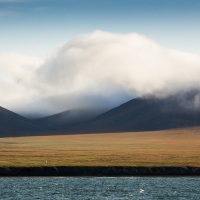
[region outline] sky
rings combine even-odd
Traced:
[[[0,105],[25,115],[36,114],[46,115],[69,109],[84,107],[104,107],[111,108],[132,98],[147,94],[170,94],[176,91],[199,87],[200,57],[200,0],[85,0],[0,0]]]
[[[95,30],[102,30],[110,32],[125,33],[135,32],[147,35],[166,47],[175,48],[186,51],[200,53],[199,37],[200,33],[199,22],[200,12],[200,2],[196,0],[134,0],[50,0],[0,0],[0,20],[1,30],[0,51],[15,51],[35,55],[42,55],[50,51],[57,46],[63,44],[79,34],[89,33]]]

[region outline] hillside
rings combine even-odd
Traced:
[[[82,132],[88,133],[103,132],[113,132],[136,131],[164,130],[166,129],[179,128],[195,126],[200,126],[200,109],[188,108],[182,106],[180,98],[171,97],[169,98],[162,99],[154,98],[138,98],[134,99],[115,108],[107,112],[102,114],[95,118],[79,126],[74,127],[70,130],[66,130],[68,131],[81,133]]]
[[[53,115],[33,120],[33,121],[39,125],[44,127],[46,131],[61,131],[66,130],[78,124],[80,124],[89,120],[95,117],[102,112],[98,110],[82,109],[75,109],[73,110],[69,110]]]
[[[0,136],[3,137],[12,136],[31,135],[38,133],[43,130],[43,128],[34,123],[30,120],[17,114],[2,107],[0,107]]]
[[[88,110],[70,110],[50,116],[34,120],[30,120],[10,111],[0,107],[0,136],[3,137],[11,136],[40,135],[65,134],[88,133],[124,132],[137,131],[146,131],[163,130],[177,128],[200,126],[200,110],[198,106],[198,94],[194,93],[191,93],[184,96],[180,95],[173,96],[166,98],[144,97],[146,98],[136,98],[102,114],[98,115],[100,111]]]

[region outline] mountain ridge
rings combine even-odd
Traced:
[[[198,105],[197,103],[199,93],[190,93],[189,95],[183,96],[180,95],[176,96],[172,96],[165,98],[158,98],[150,96],[149,97],[137,98],[133,99],[114,108],[100,114],[99,111],[89,110],[85,109],[81,110],[69,110],[53,115],[37,119],[31,120],[6,109],[0,107],[0,137],[15,136],[42,135],[88,133],[118,132],[143,131],[150,131],[197,126],[200,126],[200,107],[192,107]]]
[[[23,135],[27,136],[32,134],[36,132],[40,132],[43,130],[42,127],[39,127],[38,124],[33,123],[32,121],[18,114],[0,106],[0,136],[19,136]]]
[[[79,127],[75,127],[70,131],[84,132],[88,133],[93,132],[110,132],[133,131],[143,131],[162,130],[166,129],[187,127],[200,125],[200,110],[186,109],[182,107],[179,103],[180,99],[172,97],[162,99],[151,97],[145,98],[139,98],[133,99],[94,118],[93,120],[84,124]]]

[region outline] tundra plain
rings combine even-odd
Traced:
[[[161,131],[135,132],[106,133],[98,134],[86,134],[68,135],[46,136],[16,137],[4,138],[0,138],[0,167],[12,167],[57,166],[191,166],[200,167],[200,127],[195,127],[191,128],[177,129]]]

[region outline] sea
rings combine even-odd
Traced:
[[[45,200],[111,200],[158,200],[200,200],[200,178],[196,177],[183,177],[177,178],[167,177],[132,177],[110,178],[106,177],[100,178],[78,177],[79,178],[69,177],[64,177],[54,178],[50,177],[46,178],[40,177],[26,178],[23,177],[19,178],[0,178],[0,199],[5,200],[34,200],[38,199]]]

